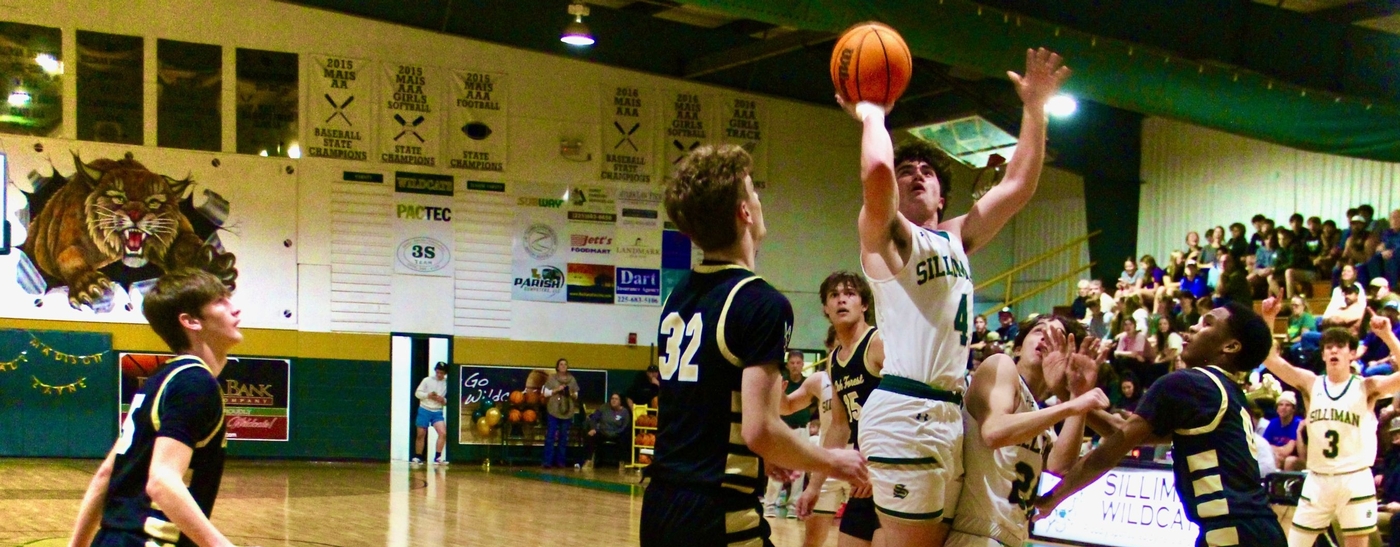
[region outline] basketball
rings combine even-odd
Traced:
[[[652,460],[651,456],[643,454],[644,455],[639,455],[638,459],[638,463],[642,465],[646,465],[650,464]]]
[[[507,420],[512,423],[516,423],[520,422],[522,416],[520,411],[515,409],[511,409],[508,413]]]
[[[170,357],[162,355],[142,354],[123,354],[120,360],[122,372],[126,375],[139,378],[147,378],[154,375],[160,368]]]
[[[517,390],[512,392],[509,396],[509,400],[511,404],[516,405],[522,404],[524,400],[524,396],[523,392]]]
[[[892,28],[879,22],[867,22],[858,24],[845,31],[838,40],[832,54],[830,68],[832,80],[838,94],[848,103],[866,101],[888,106],[893,104],[907,88],[912,72],[912,57],[905,40]]]
[[[522,416],[523,421],[527,423],[534,423],[537,419],[537,415],[535,411],[526,409],[523,413]]]
[[[659,408],[659,396],[655,397],[651,400],[651,408]]]
[[[540,394],[535,391],[528,391],[524,393],[523,399],[526,405],[535,405],[539,404],[540,400]]]

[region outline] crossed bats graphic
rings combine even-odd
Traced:
[[[619,122],[614,121],[614,125],[619,132],[623,136],[615,146],[614,148],[620,148],[625,143],[632,147],[634,151],[639,151],[639,149],[631,139],[631,137],[640,127],[640,122],[634,124],[630,130],[625,130]]]
[[[673,164],[678,164],[685,157],[684,154],[697,148],[700,146],[701,142],[697,140],[688,147],[684,145],[677,139],[673,140],[673,144],[678,151],[683,154],[679,156],[673,161]]]
[[[426,141],[421,136],[417,134],[415,128],[425,120],[424,116],[420,115],[411,123],[405,120],[400,114],[396,113],[393,118],[404,128],[393,140],[397,141],[406,134],[410,134],[416,138],[422,143]]]
[[[354,101],[355,97],[351,95],[342,103],[338,105],[328,93],[323,95],[325,98],[335,110],[323,123],[327,123],[338,116],[345,120],[348,125],[353,126],[353,124],[344,113],[344,109]]]

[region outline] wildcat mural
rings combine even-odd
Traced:
[[[69,304],[76,309],[86,307],[99,312],[108,311],[113,289],[139,290],[166,271],[181,267],[195,267],[212,273],[233,290],[238,276],[234,255],[224,250],[217,236],[229,204],[213,192],[205,189],[206,203],[197,209],[188,193],[194,183],[189,177],[181,180],[151,172],[129,153],[121,160],[99,159],[86,164],[74,153],[75,173],[65,178],[55,168],[51,176],[36,179],[33,192],[26,192],[29,221],[17,281],[31,294],[43,294],[67,287]]]

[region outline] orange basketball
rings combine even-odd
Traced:
[[[510,393],[509,398],[510,403],[514,405],[518,405],[522,404],[524,400],[524,396],[523,392],[517,390]]]
[[[634,438],[634,446],[645,446],[645,433],[638,433]]]
[[[521,419],[521,412],[515,409],[511,409],[508,413],[507,418],[509,422],[514,423],[518,423]]]
[[[170,357],[162,355],[142,354],[123,354],[121,358],[121,365],[122,373],[129,376],[139,378],[147,378],[154,375]]]
[[[526,405],[535,405],[539,404],[540,400],[540,394],[535,391],[527,391],[524,395],[524,400]]]
[[[659,396],[655,396],[651,401],[651,408],[659,408]]]
[[[527,423],[534,423],[537,419],[537,415],[535,411],[536,410],[528,409],[523,412],[522,417],[523,421]]]
[[[638,463],[642,465],[646,465],[650,464],[652,460],[651,456],[643,454],[644,455],[639,455],[638,459]]]
[[[866,22],[855,25],[844,32],[837,42],[830,61],[831,78],[838,94],[849,103],[868,101],[883,105],[891,105],[900,97],[907,87],[912,73],[912,57],[905,40],[892,28],[879,22]]]

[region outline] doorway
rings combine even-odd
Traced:
[[[392,333],[391,338],[392,395],[390,460],[407,461],[412,458],[416,433],[414,422],[419,404],[415,392],[420,383],[433,373],[434,366],[440,362],[448,365],[446,404],[444,408],[447,437],[443,457],[450,462],[449,450],[456,441],[459,416],[459,381],[452,360],[453,339],[449,336],[407,333]],[[424,451],[429,454],[425,461],[431,461],[431,454],[437,443],[437,432],[429,427]]]

